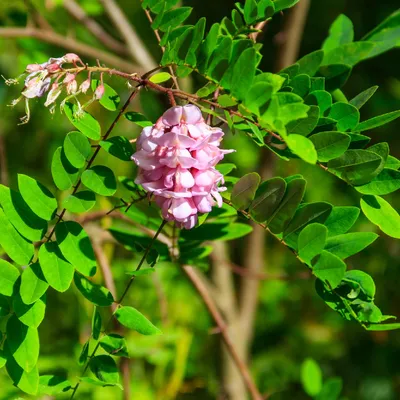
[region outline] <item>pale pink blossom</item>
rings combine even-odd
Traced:
[[[105,91],[104,85],[102,84],[101,84],[95,89],[94,93],[94,97],[96,100],[100,100],[103,96]]]
[[[164,219],[176,222],[179,227],[189,229],[193,228],[197,224],[198,213],[209,213],[214,205],[222,206],[222,197],[219,193],[227,189],[221,186],[224,182],[223,176],[215,167],[217,163],[223,159],[224,155],[234,150],[223,150],[219,148],[224,132],[219,128],[214,128],[206,124],[199,108],[193,105],[171,107],[164,113],[153,126],[144,128],[136,143],[137,150],[131,157],[140,168],[135,182],[142,185],[144,189],[153,194],[156,202],[160,207]]]

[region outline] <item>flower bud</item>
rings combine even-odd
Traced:
[[[74,63],[79,62],[81,61],[80,57],[76,54],[72,53],[66,53],[63,58],[66,63]]]
[[[90,87],[90,79],[86,79],[86,80],[82,82],[80,86],[80,90],[82,93],[86,93]]]
[[[78,86],[77,82],[75,79],[67,83],[67,93],[70,94],[75,94],[77,92]]]
[[[56,100],[61,93],[62,91],[62,87],[57,83],[53,83],[49,92],[45,103],[43,104],[47,107],[56,101]]]
[[[60,65],[56,63],[51,63],[53,64],[49,64],[46,68],[49,73],[53,73],[61,71],[61,69]]]
[[[103,96],[105,91],[104,85],[102,84],[100,84],[96,89],[94,92],[94,97],[96,100],[100,100]]]
[[[37,64],[30,64],[26,66],[26,72],[31,73],[39,71],[43,69],[41,65]]]
[[[73,81],[74,79],[75,81],[76,76],[75,74],[67,73],[65,78],[63,82],[66,84],[67,84]]]

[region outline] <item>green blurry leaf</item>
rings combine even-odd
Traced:
[[[387,323],[385,324],[372,324],[367,326],[366,329],[370,331],[384,331],[395,330],[400,329],[400,323]]]
[[[319,117],[320,111],[318,106],[312,105],[308,112],[307,118],[304,118],[290,122],[286,127],[288,134],[296,134],[300,135],[307,136],[312,132],[317,125]],[[329,105],[328,109],[331,106]]]
[[[71,385],[68,380],[59,376],[53,375],[42,375],[39,379],[39,393],[43,395],[44,394],[48,394],[46,395],[53,396],[65,392],[71,389]]]
[[[0,244],[9,257],[15,262],[20,265],[28,265],[34,254],[34,249],[33,245],[20,235],[10,223],[4,214],[0,207]]]
[[[361,185],[371,181],[374,177],[376,172],[382,161],[381,157],[372,151],[362,150],[347,150],[343,155],[328,162],[328,168],[334,170],[340,174],[341,178],[355,185]]]
[[[41,246],[39,252],[39,259],[42,271],[45,278],[49,285],[59,292],[64,292],[69,288],[73,278],[74,268],[63,256],[59,248],[55,242],[48,242]]]
[[[100,124],[90,114],[83,110],[81,117],[77,117],[78,108],[74,103],[67,102],[64,108],[64,112],[72,124],[81,132],[86,136],[91,139],[95,140],[99,140],[101,137],[101,131]]]
[[[78,361],[79,365],[84,365],[88,359],[89,353],[90,337],[84,344],[81,351]]]
[[[231,200],[234,207],[238,209],[247,209],[251,203],[254,198],[255,194],[260,182],[260,177],[258,174],[253,172],[245,175],[235,184],[232,190],[231,196]]]
[[[40,266],[39,263],[35,263],[28,266],[22,273],[21,279],[20,294],[23,302],[28,305],[33,303],[43,296],[43,294],[48,290],[49,285],[46,281]]]
[[[378,238],[377,234],[370,232],[356,232],[352,233],[349,233],[332,237],[328,239],[326,245],[325,249],[335,255],[342,259],[345,259],[361,251],[372,243]]]
[[[102,325],[102,320],[100,312],[99,312],[97,307],[94,307],[94,310],[92,320],[92,335],[93,339],[98,340],[100,336]]]
[[[58,147],[53,155],[51,167],[51,173],[55,184],[58,189],[63,190],[67,190],[76,184],[79,174],[79,169],[73,167],[67,159],[65,155],[62,147]]]
[[[359,132],[376,128],[377,127],[384,125],[400,117],[400,110],[399,110],[369,119],[360,123],[356,126],[354,128],[355,131]]]
[[[124,161],[130,161],[133,153],[132,145],[126,137],[122,136],[115,136],[111,138],[100,142],[100,146],[110,154]]]
[[[298,63],[300,67],[298,73],[299,74],[305,74],[313,77],[318,70],[322,62],[324,55],[324,51],[320,50],[317,50],[303,57],[299,60],[296,62]]]
[[[348,103],[352,105],[359,109],[371,98],[378,88],[378,86],[374,86],[368,89],[367,89],[356,96],[351,100]]]
[[[112,196],[116,191],[117,187],[115,178],[114,174],[110,168],[100,165],[98,165],[84,171],[81,178],[84,185],[88,188],[92,190],[96,193],[105,196]]]
[[[365,215],[370,221],[376,225],[385,233],[390,236],[395,238],[400,239],[400,216],[392,206],[385,200],[378,196],[366,195],[361,198],[361,206],[362,210]]]
[[[101,285],[97,285],[93,283],[82,275],[75,272],[74,279],[75,285],[85,298],[94,304],[100,307],[106,307],[110,306],[114,301],[113,297],[109,290]]]
[[[63,146],[64,152],[66,157],[72,166],[76,168],[80,168],[84,167],[86,161],[91,153],[91,146],[87,138],[80,132],[76,131],[72,131],[66,135]]]
[[[108,110],[112,111],[116,111],[117,110],[120,103],[120,98],[117,92],[111,87],[107,84],[103,82],[104,89],[104,93],[102,97],[100,98],[99,102],[102,106]],[[92,90],[95,91],[95,90],[101,83],[102,82],[98,80],[92,79],[91,84]]]
[[[363,271],[357,270],[351,270],[346,272],[344,280],[350,282],[356,283],[365,294],[369,297],[373,299],[375,297],[376,289],[375,284],[371,276]]]
[[[355,186],[355,189],[359,192],[363,194],[378,195],[385,195],[393,192],[400,189],[400,171],[384,168],[380,174],[376,176],[373,180],[366,184],[361,186]]]
[[[29,305],[24,304],[20,296],[15,296],[13,299],[13,308],[16,315],[21,322],[27,326],[33,328],[38,328],[43,320],[45,315],[46,305],[46,296],[44,295],[34,303]]]
[[[276,177],[263,182],[258,187],[253,200],[250,206],[249,211],[253,219],[258,222],[264,222],[268,220],[272,215],[276,209],[279,205],[285,193],[286,188],[286,184],[285,180],[279,177]]]
[[[79,192],[75,194],[70,195],[63,200],[62,206],[69,211],[75,213],[82,213],[88,211],[93,208],[96,203],[96,194],[91,191],[85,190]]]
[[[139,126],[143,128],[148,126],[152,126],[154,124],[150,121],[149,121],[147,117],[142,114],[138,112],[128,112],[124,114],[125,118],[130,121],[133,122]]]
[[[307,394],[312,397],[316,396],[321,391],[322,385],[322,372],[318,364],[311,358],[307,358],[301,365],[301,381],[304,389]]]
[[[335,20],[331,26],[329,30],[329,34],[328,38],[324,42],[322,48],[327,52],[341,46],[341,45],[352,42],[354,38],[354,33],[353,24],[351,20],[345,15],[341,14]]]
[[[328,91],[333,91],[340,88],[345,84],[351,73],[352,68],[351,65],[344,64],[338,63],[333,64],[321,66],[317,74],[325,79],[325,89]]]
[[[340,132],[333,131],[329,132],[321,132],[313,135],[309,138],[313,143],[317,152],[319,161],[326,162],[338,157],[344,153],[348,148],[350,144],[350,136],[344,133]]]
[[[367,58],[371,57],[375,46],[374,42],[368,42],[360,41],[358,42],[346,43],[329,51],[326,52],[323,61],[323,65],[338,64],[345,64],[353,66]]]
[[[311,164],[315,164],[317,161],[317,153],[313,143],[311,140],[304,136],[296,134],[291,134],[286,138],[286,142],[290,150],[295,154],[305,161]]]
[[[227,175],[235,169],[236,169],[236,165],[232,163],[221,163],[223,164],[218,164],[216,165],[216,169],[224,175]]]
[[[44,186],[40,183],[34,179],[26,175],[18,174],[18,184],[19,190],[23,198],[26,203],[37,216],[48,221],[52,220],[54,218],[57,207],[57,202],[52,193]]]
[[[173,28],[181,24],[188,18],[191,13],[192,9],[191,7],[179,7],[165,12],[159,26],[159,30],[163,32],[167,31],[169,27]]]
[[[0,204],[6,217],[21,235],[32,241],[40,241],[46,232],[47,228],[47,222],[41,218],[38,217],[27,205],[19,193],[0,184]]]
[[[346,233],[354,224],[358,218],[360,211],[360,209],[356,207],[344,206],[334,206],[328,218],[324,224],[328,229],[328,236],[330,237]]]
[[[120,335],[111,333],[103,337],[100,342],[100,346],[107,352],[112,355],[115,356],[129,357],[127,349],[127,346],[126,341],[124,337]]]
[[[293,7],[299,0],[276,0],[274,1],[275,9],[275,13],[277,13],[282,10],[285,9]]]
[[[153,75],[149,78],[149,82],[150,81],[157,84],[168,81],[170,78],[171,80],[171,75],[167,72],[160,72]]]
[[[0,259],[0,277],[1,275],[0,284],[0,294],[7,296],[12,296],[15,282],[16,282],[20,275],[20,273],[16,267],[4,260]]]
[[[133,307],[121,306],[116,311],[114,315],[121,324],[129,329],[134,330],[144,335],[151,335],[160,334],[161,332],[158,328],[153,325],[146,317]]]
[[[333,104],[330,110],[328,117],[329,117],[337,121],[337,130],[342,131],[350,130],[356,127],[359,121],[360,116],[359,112],[357,108],[348,103],[337,102]]]
[[[299,257],[308,263],[316,256],[320,254],[324,249],[326,241],[328,230],[325,226],[318,223],[311,223],[304,228],[300,233],[298,237],[298,251]]]
[[[301,178],[296,178],[287,183],[287,186],[285,194],[278,208],[274,212],[267,225],[271,231],[275,234],[283,232],[293,217],[304,195],[306,185],[306,181]]]
[[[333,254],[329,252],[324,250],[319,257],[318,261],[313,267],[313,272],[316,277],[320,279],[324,282],[328,282],[331,288],[333,289],[337,287],[345,276],[346,265],[340,258]]]
[[[384,167],[388,169],[398,170],[400,167],[400,160],[390,155],[389,154]]]
[[[107,355],[99,355],[94,357],[90,360],[89,365],[90,369],[98,379],[104,382],[111,383],[119,383],[119,375],[117,366],[114,360],[111,356]]]
[[[56,232],[57,242],[64,257],[81,273],[86,276],[93,276],[96,271],[96,261],[90,239],[80,224],[73,221],[60,222],[56,227]]]
[[[212,240],[225,240],[223,241],[233,240],[245,236],[251,232],[252,232],[252,228],[250,225],[239,223],[233,223],[229,224],[221,223],[214,223],[212,224],[204,224],[196,228],[189,230],[185,230],[181,232],[181,237],[186,240],[201,240],[205,241]]]
[[[325,381],[323,385],[321,390],[316,398],[316,400],[336,400],[339,398],[342,388],[342,379],[338,377],[333,377],[335,378],[330,378]]]
[[[7,345],[11,355],[19,366],[28,373],[32,371],[35,367],[39,356],[39,338],[37,329],[26,326],[18,319],[16,315],[12,315],[7,322]]]
[[[31,372],[24,371],[18,364],[13,357],[9,356],[7,360],[6,368],[9,375],[15,385],[24,392],[32,395],[36,395],[38,390],[39,384],[39,375],[38,370],[36,366],[29,371]]]

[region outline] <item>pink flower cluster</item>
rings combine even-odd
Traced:
[[[224,134],[221,129],[212,127],[205,123],[199,108],[193,105],[173,107],[166,111],[153,126],[144,128],[137,142],[137,151],[133,154],[132,158],[139,167],[139,173],[135,182],[142,185],[144,189],[153,194],[157,203],[161,208],[164,219],[171,221],[176,221],[179,227],[189,229],[193,228],[197,224],[198,213],[209,213],[215,204],[222,207],[222,197],[219,193],[227,189],[218,185],[224,183],[223,175],[215,168],[216,164],[223,159],[224,155],[235,150],[223,150],[219,148],[220,143]]]

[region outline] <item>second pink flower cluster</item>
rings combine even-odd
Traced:
[[[189,229],[193,228],[197,224],[198,213],[209,213],[215,204],[222,207],[222,199],[220,192],[227,189],[219,185],[224,183],[223,175],[215,168],[216,164],[223,159],[224,155],[235,150],[224,150],[219,148],[224,133],[221,129],[211,127],[204,121],[200,109],[193,105],[173,107],[166,111],[153,126],[144,128],[137,142],[137,152],[131,157],[139,167],[139,173],[135,183],[141,184],[148,192],[154,193],[155,200],[161,208],[164,219],[171,221],[176,221],[179,227]]]

